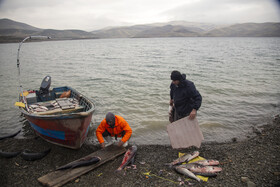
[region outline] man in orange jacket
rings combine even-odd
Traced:
[[[126,143],[127,145],[127,142],[131,136],[132,132],[132,130],[128,123],[127,123],[123,117],[116,115],[110,112],[109,111],[106,115],[105,119],[101,122],[96,131],[96,135],[99,142],[102,148],[106,147],[105,146],[105,143],[103,137],[115,137],[117,140],[117,137],[122,137],[122,139],[118,142],[118,146],[122,146]]]

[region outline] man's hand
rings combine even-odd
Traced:
[[[173,106],[174,100],[172,99],[170,99],[170,104],[169,102],[170,106]]]
[[[101,148],[104,149],[105,147],[105,142],[104,142],[100,144]]]
[[[125,143],[120,140],[118,143],[118,146],[120,147]]]
[[[195,119],[197,111],[195,110],[197,109],[193,109],[190,114],[188,118],[191,120]]]

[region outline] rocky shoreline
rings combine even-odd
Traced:
[[[180,178],[182,180],[181,184],[186,186],[190,184],[197,186],[261,186],[280,186],[280,118],[278,114],[272,121],[263,126],[261,131],[255,131],[256,136],[244,141],[234,141],[230,143],[203,143],[199,149],[192,147],[187,149],[177,150],[173,149],[168,145],[139,145],[136,160],[137,169],[127,169],[119,173],[114,172],[119,166],[123,157],[121,156],[66,184],[65,186],[178,186]],[[40,138],[17,139],[13,138],[0,141],[0,150],[13,151],[27,149],[39,152],[51,148],[51,152],[47,156],[40,160],[32,161],[25,161],[19,156],[9,159],[0,157],[0,186],[42,186],[36,179],[53,171],[58,167],[85,156],[99,149],[99,147],[88,144],[83,145],[81,149],[77,150],[66,149],[46,142]],[[207,182],[197,182],[179,174],[164,164],[168,163],[177,158],[179,152],[188,153],[198,149],[202,157],[210,159],[216,159],[220,161],[220,166],[223,170],[217,177],[209,178]]]

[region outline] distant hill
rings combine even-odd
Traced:
[[[243,24],[237,24],[230,26],[222,28],[216,29],[214,29],[204,34],[203,36],[216,37],[222,36],[225,37],[280,37],[280,23],[245,23]]]
[[[174,25],[164,25],[166,26],[158,27],[154,27],[143,31],[135,35],[134,37],[139,38],[144,38],[161,37],[189,37],[196,36],[204,31],[203,29],[194,27],[187,27]]]
[[[103,29],[90,32],[97,38],[131,38],[133,37],[139,33],[151,28],[152,28],[152,26],[146,25],[135,25],[137,26],[123,27],[116,27],[107,29]]]
[[[76,39],[90,39],[94,38],[93,34],[92,33],[80,30],[62,30],[46,29],[42,29],[38,28],[22,23],[7,19],[0,19],[0,42],[19,42],[24,38],[28,36],[35,35],[41,35],[48,36],[52,37],[53,40],[57,40]]]
[[[45,29],[41,31],[35,34],[38,35],[42,35],[49,36],[55,39],[78,39],[93,38],[93,35],[90,33],[85,31],[79,30],[57,30],[49,29]]]
[[[280,37],[280,23],[249,23],[229,25],[219,25],[203,23],[196,23],[180,21],[164,23],[156,24],[142,25],[127,27],[117,27],[109,29],[103,30],[93,31],[92,34],[97,38],[141,38],[164,37]]]
[[[26,24],[24,23],[18,22],[8,19],[0,19],[0,30],[23,30],[38,31],[43,30]]]
[[[0,42],[19,42],[24,38],[31,35],[42,35],[51,36],[55,40],[84,39],[111,38],[141,38],[164,37],[280,37],[280,23],[248,23],[229,25],[219,25],[207,23],[198,23],[182,21],[174,21],[166,23],[158,23],[142,25],[138,25],[123,27],[116,27],[106,28],[90,32],[88,32],[81,30],[65,30],[43,29],[37,28],[24,23],[17,22],[9,19],[0,19]]]
[[[138,25],[126,27],[116,27],[107,29],[103,29],[91,32],[95,37],[100,38],[142,38],[163,37],[184,37],[199,36],[204,32],[206,32],[213,29],[221,27],[220,25],[211,24],[205,23],[197,23],[182,21],[171,21],[173,22],[162,23],[158,23],[142,25]]]

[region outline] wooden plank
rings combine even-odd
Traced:
[[[62,170],[54,171],[37,179],[39,182],[45,186],[61,186],[74,179],[92,170],[109,161],[112,160],[118,156],[119,156],[126,152],[126,149],[123,147],[119,147],[115,145],[111,145],[103,149],[97,151],[73,162],[75,162],[89,156],[97,156],[101,158],[101,159],[102,160],[95,164],[88,166],[87,166],[71,169]]]
[[[204,140],[204,138],[199,126],[197,119],[190,120],[186,117],[172,123],[167,126],[167,130],[170,140],[172,147],[176,149],[181,148],[186,148],[191,146],[195,146],[199,148],[201,145],[202,140]]]

